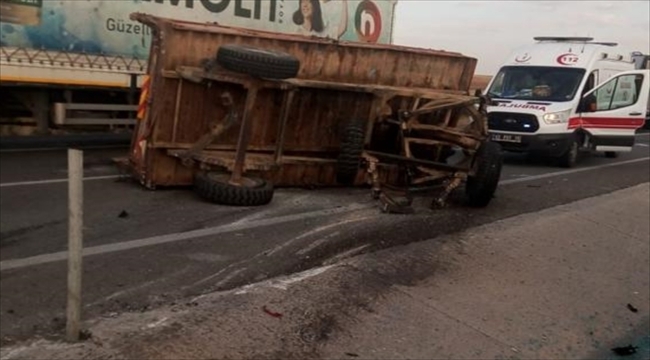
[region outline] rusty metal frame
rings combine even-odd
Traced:
[[[287,123],[293,101],[298,90],[294,89],[290,90],[286,91],[284,96],[283,101],[280,119],[280,125],[278,129],[277,141],[274,152],[274,163],[279,165],[282,161],[285,141],[285,136]]]
[[[234,102],[230,93],[225,92],[221,96],[222,104],[229,110],[227,115],[223,122],[213,121],[210,125],[210,131],[204,135],[190,148],[179,156],[181,159],[184,165],[189,166],[193,165],[193,157],[195,157],[201,152],[220,135],[233,126],[237,118],[237,113],[234,107]],[[183,88],[179,86],[179,92],[176,99],[180,99],[180,89]],[[175,117],[179,115],[175,113]],[[182,84],[182,80],[181,82],[178,84]],[[177,121],[176,117],[175,122]]]
[[[374,85],[365,85],[298,79],[278,80],[258,79],[220,69],[206,69],[180,66],[175,72],[163,72],[163,77],[180,79],[175,101],[180,101],[183,81],[209,84],[213,82],[239,84],[247,90],[240,121],[239,134],[233,161],[232,152],[203,151],[239,119],[232,96],[227,93],[222,93],[222,103],[229,111],[225,120],[220,123],[216,121],[211,124],[209,133],[203,136],[187,150],[169,150],[167,154],[180,158],[185,166],[193,166],[196,161],[203,168],[213,166],[226,167],[231,173],[230,183],[237,185],[241,184],[244,172],[249,169],[268,170],[297,159],[284,156],[285,133],[295,94],[303,88],[369,93],[374,97],[368,118],[365,140],[367,146],[372,140],[373,127],[377,122],[387,121],[398,125],[401,153],[397,154],[365,150],[362,156],[367,166],[367,172],[374,197],[382,201],[383,211],[408,213],[412,198],[410,194],[432,189],[442,189],[441,194],[432,201],[432,206],[442,206],[451,192],[473,173],[473,156],[488,134],[484,98],[447,91]],[[265,88],[277,89],[283,91],[282,104],[276,142],[272,156],[255,159],[251,165],[246,163],[252,120],[250,114],[256,103],[258,92]],[[379,173],[393,164],[400,164],[409,170],[409,182],[402,188],[379,182]],[[460,147],[464,158],[458,165],[451,165],[441,161],[442,148],[451,146]],[[413,144],[429,148],[436,154],[433,159],[420,159],[415,156],[412,149]],[[407,201],[397,201],[388,192],[405,194]],[[462,117],[473,120],[462,127],[459,123]],[[390,105],[396,101],[400,105]],[[324,160],[313,158],[315,162]]]
[[[487,139],[487,113],[485,107],[490,100],[484,97],[477,97],[473,99],[439,99],[427,101],[420,107],[421,98],[416,98],[410,111],[399,111],[398,121],[391,121],[399,126],[402,154],[398,155],[373,151],[365,151],[363,156],[367,164],[367,170],[374,197],[382,202],[382,211],[396,213],[412,213],[410,208],[413,198],[413,193],[437,188],[442,190],[431,204],[432,208],[444,206],[449,195],[469,176],[475,173],[474,155],[482,142]],[[410,178],[406,186],[399,188],[378,182],[380,170],[385,163],[398,163],[409,168]],[[455,166],[439,162],[441,146],[456,146],[462,149],[463,159]],[[436,149],[434,160],[415,158],[411,148],[414,143]],[[418,118],[440,111],[445,111],[440,124],[423,124]],[[461,114],[473,120],[465,126],[458,126]],[[429,136],[412,136],[413,132],[429,133]],[[401,202],[393,196],[397,195],[405,198]],[[457,116],[452,117],[452,110],[457,110]]]

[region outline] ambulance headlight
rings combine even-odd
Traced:
[[[544,114],[543,117],[544,122],[550,125],[557,124],[567,123],[569,119],[571,113],[571,109],[569,109],[564,111]]]

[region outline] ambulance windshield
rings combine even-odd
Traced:
[[[560,102],[572,100],[575,96],[585,73],[585,69],[550,67],[522,66],[511,66],[501,68],[487,94],[493,98]]]

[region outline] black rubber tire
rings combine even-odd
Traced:
[[[346,185],[350,185],[354,183],[360,167],[361,157],[364,148],[365,132],[365,121],[354,120],[348,123],[344,129],[341,140],[336,173],[338,183]]]
[[[496,191],[500,177],[503,163],[501,147],[498,143],[487,141],[482,144],[478,150],[475,156],[474,162],[476,166],[476,174],[467,178],[466,189],[467,200],[469,205],[475,207],[483,207],[487,206],[493,197]]]
[[[271,183],[261,179],[255,178],[246,178],[245,180],[248,184],[245,186],[237,186],[228,183],[229,174],[213,172],[198,172],[194,179],[195,190],[199,196],[211,202],[222,205],[241,206],[258,206],[265,205],[271,202],[274,194],[274,189]]]
[[[300,63],[298,59],[289,54],[282,52],[239,45],[221,45],[217,51],[217,62],[223,67],[229,70],[250,75],[261,78],[274,79],[286,79],[296,77],[299,71]]]
[[[579,154],[579,147],[578,142],[576,138],[572,138],[569,148],[565,153],[558,158],[558,162],[561,167],[567,168],[571,168],[575,166],[578,160]]]
[[[399,154],[400,149],[399,138],[400,129],[399,129],[398,125],[387,123],[382,123],[376,122],[373,127],[370,144],[368,146],[368,150],[395,154]]]
[[[606,153],[605,151],[605,157],[608,158],[618,158],[618,155],[620,155],[616,152],[611,151],[607,151]]]

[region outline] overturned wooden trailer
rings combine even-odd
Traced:
[[[486,206],[496,188],[501,167],[500,154],[496,145],[487,141],[487,123],[483,106],[485,99],[467,94],[476,64],[475,59],[456,53],[386,45],[335,42],[321,39],[178,21],[137,13],[130,17],[150,27],[153,32],[145,113],[137,125],[128,162],[131,172],[148,188],[193,185],[200,195],[217,203],[233,205],[262,205],[271,201],[274,187],[295,186],[372,185],[373,193],[382,199],[387,210],[394,202],[388,192],[395,191],[409,195],[415,190],[442,188],[438,202],[442,202],[449,192],[466,179],[470,202]]]

